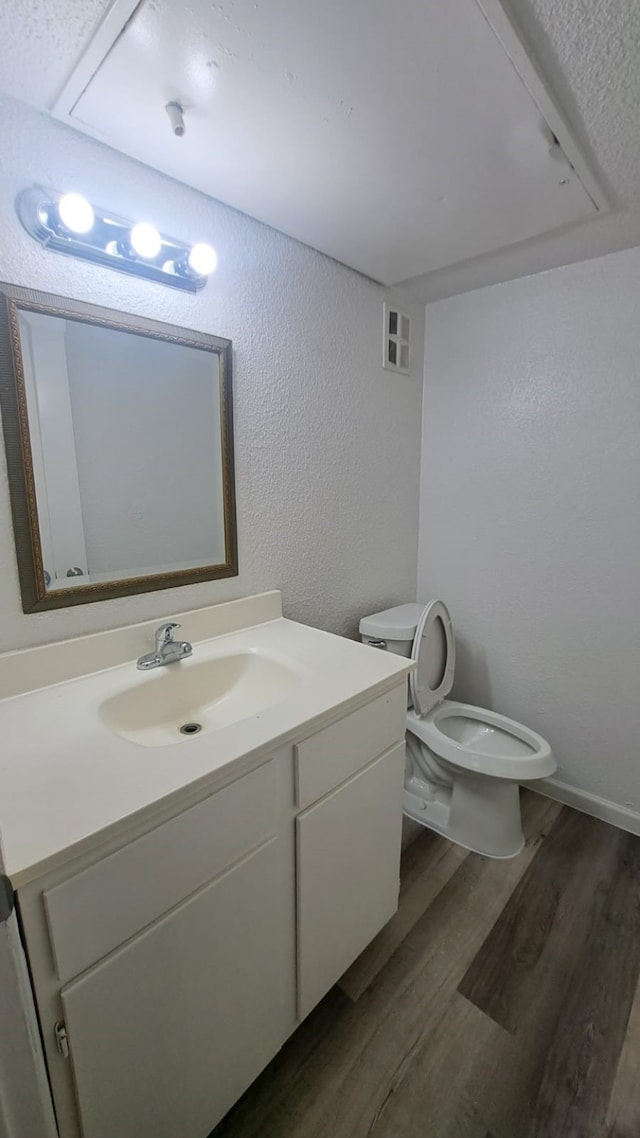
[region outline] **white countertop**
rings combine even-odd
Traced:
[[[179,805],[197,790],[214,790],[228,778],[230,763],[242,774],[275,747],[311,734],[339,715],[394,687],[411,668],[413,662],[282,618],[267,619],[274,612],[272,592],[260,623],[198,642],[193,633],[194,656],[171,667],[184,668],[208,655],[235,652],[264,652],[293,666],[300,680],[282,702],[232,724],[189,737],[179,736],[174,745],[144,746],[115,734],[101,719],[97,708],[106,699],[138,683],[163,683],[164,667],[143,674],[135,669],[135,658],[106,669],[78,675],[0,700],[0,832],[5,870],[16,888],[109,838],[165,807]],[[82,638],[85,660],[95,662],[96,646],[131,642],[131,629]],[[202,610],[201,627],[210,630],[215,609],[229,622],[227,610],[233,605],[235,624],[242,618],[242,601]],[[70,643],[48,647],[48,675],[55,674],[56,647],[59,661],[70,654]],[[188,614],[195,628],[197,613]],[[182,633],[190,635],[187,619]],[[35,666],[37,649],[30,651]],[[24,658],[25,652],[6,655]]]

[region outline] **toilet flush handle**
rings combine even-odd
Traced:
[[[387,649],[387,641],[383,639],[371,639],[366,642],[369,646],[385,650]]]

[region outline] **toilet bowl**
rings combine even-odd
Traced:
[[[531,729],[494,711],[446,699],[453,685],[455,666],[455,644],[451,619],[445,603],[435,599],[425,606],[407,604],[365,617],[360,622],[361,640],[369,645],[412,657],[417,666],[410,676],[407,718],[407,751],[403,806],[404,814],[469,849],[494,858],[515,857],[524,844],[520,815],[519,783],[549,776],[557,769],[549,743]]]

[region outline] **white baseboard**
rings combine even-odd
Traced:
[[[535,791],[602,820],[630,833],[640,835],[640,812],[631,809],[554,779],[540,779],[523,784]]]

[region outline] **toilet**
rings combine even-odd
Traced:
[[[414,659],[416,666],[409,678],[406,745],[406,763],[403,808],[405,815],[475,852],[495,858],[509,858],[518,854],[524,845],[519,804],[519,783],[553,775],[557,767],[549,744],[542,737],[520,723],[488,710],[447,699],[454,682],[455,646],[450,612],[441,600],[433,600],[427,604],[405,604],[362,618],[359,628],[363,643]]]

